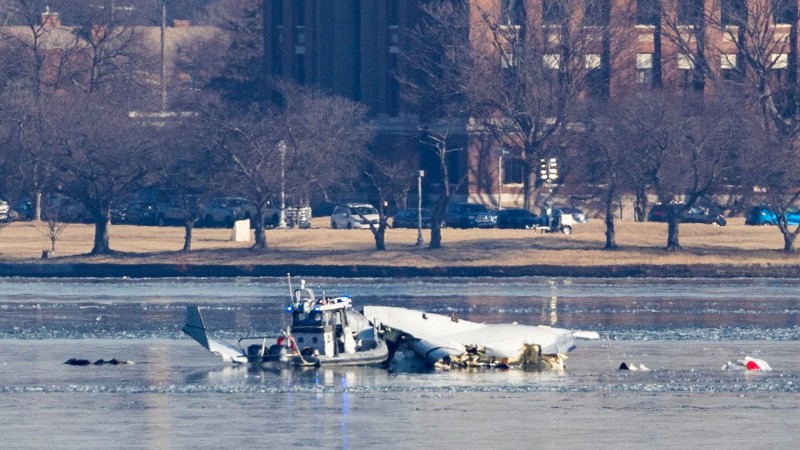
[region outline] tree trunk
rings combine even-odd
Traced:
[[[42,194],[41,190],[36,190],[34,198],[34,221],[38,221],[42,220]]]
[[[385,233],[386,227],[382,225],[375,230],[374,235],[375,240],[376,250],[381,251],[386,251],[385,240]]]
[[[680,222],[676,214],[671,214],[668,220],[668,234],[666,250],[671,251],[675,251],[680,249],[679,238],[679,226]]]
[[[441,249],[441,237],[442,239],[441,227],[437,224],[431,223],[431,232],[430,236],[429,249]]]
[[[779,227],[783,236],[784,244],[784,249],[783,247],[784,252],[789,253],[794,253],[796,252],[794,244],[797,236],[797,233],[789,231],[787,227]]]
[[[98,220],[96,220],[95,225],[94,246],[91,252],[92,255],[105,254],[111,254],[109,243],[108,223],[109,225],[108,213],[102,215],[103,217]]]
[[[647,205],[647,198],[646,194],[643,189],[637,189],[634,202],[635,202],[634,208],[635,216],[635,221],[640,222],[644,222],[645,220]]]
[[[523,187],[524,203],[523,208],[531,212],[536,213],[536,197],[539,177],[538,170],[538,163],[532,162],[530,157],[526,157],[524,161]]]
[[[605,220],[606,230],[605,234],[606,238],[605,249],[616,249],[617,245],[615,241],[615,231],[614,208],[613,206],[614,190],[609,188],[606,198],[606,209]]]
[[[251,248],[254,250],[267,250],[267,240],[264,225],[264,215],[263,206],[259,206],[256,216],[258,216],[254,226],[255,242]]]
[[[442,244],[441,239],[442,241],[441,224],[444,223],[447,206],[449,202],[449,194],[446,194],[439,197],[433,207],[431,222],[431,232],[430,236],[429,249],[440,249]]]
[[[185,252],[190,252],[192,243],[193,226],[193,222],[185,224],[185,228],[184,245],[182,251]]]

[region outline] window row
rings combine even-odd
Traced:
[[[636,55],[636,70],[637,74],[636,79],[637,83],[651,85],[653,80],[654,55],[649,53],[640,53]],[[722,54],[720,57],[720,68],[723,78],[727,79],[731,79],[736,77],[735,73],[741,72],[741,68],[737,63],[738,61],[737,54]],[[777,70],[788,69],[788,54],[784,53],[778,54],[772,53],[767,61],[768,69]],[[677,68],[682,71],[688,72],[693,70],[695,66],[694,58],[690,55],[684,54],[679,54],[677,58]]]
[[[797,22],[798,7],[797,0],[772,0],[767,10],[760,4],[753,9],[752,14],[755,15],[770,14],[774,23],[779,24],[791,24]],[[719,0],[720,19],[722,25],[743,25],[747,24],[750,12],[747,4],[749,0]],[[706,0],[677,0],[676,9],[677,23],[684,25],[694,25],[704,21],[704,5]],[[657,25],[661,19],[663,5],[660,0],[636,0],[636,23],[640,25]],[[716,7],[717,0],[713,3]]]

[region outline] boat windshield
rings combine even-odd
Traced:
[[[319,311],[311,311],[307,313],[305,312],[295,312],[293,319],[293,326],[322,326],[323,314]]]

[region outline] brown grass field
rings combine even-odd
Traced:
[[[665,252],[666,224],[625,222],[617,222],[617,244],[621,247],[614,251],[604,250],[604,223],[597,218],[576,226],[573,234],[569,236],[558,233],[541,234],[530,230],[475,230],[443,229],[443,249],[428,250],[429,230],[423,230],[424,246],[416,247],[417,230],[389,229],[386,234],[387,251],[375,251],[373,234],[368,230],[330,230],[328,218],[316,218],[313,229],[267,230],[268,249],[265,253],[250,250],[251,242],[231,242],[231,230],[198,228],[194,230],[193,251],[186,253],[180,251],[183,244],[183,229],[179,227],[150,227],[112,225],[110,229],[110,245],[118,254],[107,256],[88,256],[93,240],[93,226],[74,224],[67,227],[56,243],[56,256],[47,263],[72,262],[133,264],[169,263],[174,264],[219,264],[242,265],[276,264],[365,265],[424,267],[561,265],[565,266],[708,265],[758,266],[762,267],[795,266],[800,262],[800,254],[784,254],[782,236],[775,226],[745,226],[742,219],[731,219],[726,227],[684,223],[680,228],[680,241],[683,249],[676,252]],[[49,248],[45,223],[18,222],[0,229],[0,262],[41,262],[42,251]]]

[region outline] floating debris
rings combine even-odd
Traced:
[[[744,359],[738,360],[730,361],[723,365],[722,370],[735,370],[758,371],[772,371],[771,366],[765,361],[761,359],[745,356]]]
[[[125,360],[119,360],[115,358],[108,360],[99,359],[94,362],[93,363],[86,359],[71,358],[64,362],[64,364],[69,365],[79,366],[98,365],[103,365],[107,364],[112,365],[132,365],[136,362]]]
[[[641,362],[638,367],[634,364],[630,364],[626,362],[622,362],[619,367],[619,370],[630,371],[650,371],[650,369],[643,364]]]

